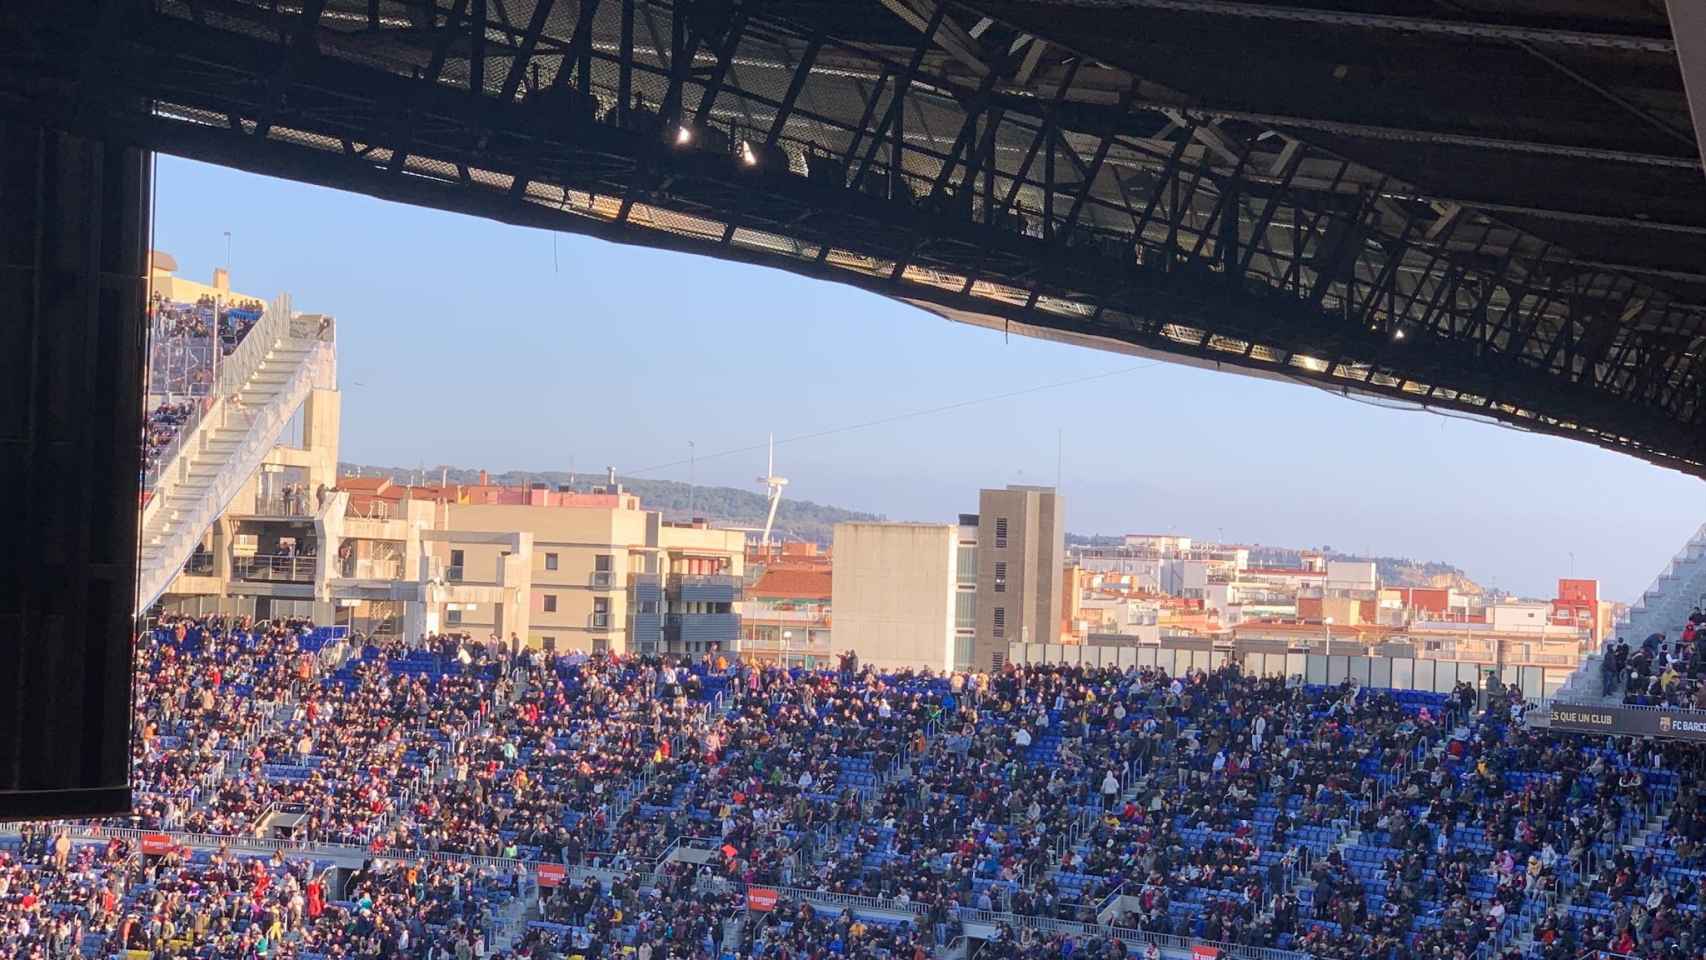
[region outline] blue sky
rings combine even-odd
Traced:
[[[159,167],[155,246],[177,257],[182,275],[204,281],[225,258],[228,229],[235,288],[262,297],[290,291],[298,309],[339,317],[344,459],[358,462],[601,471],[604,467],[686,481],[688,442],[695,444],[699,482],[754,487],[764,453],[715,454],[785,438],[1055,383],[1052,388],[779,446],[777,471],[791,480],[787,495],[910,520],[943,520],[974,509],[979,486],[1055,482],[1058,438],[1069,529],[1078,532],[1175,531],[1252,543],[1315,546],[1453,561],[1482,583],[1545,597],[1562,575],[1598,576],[1609,597],[1632,600],[1706,516],[1706,483],[1587,445],[1427,414],[1390,411],[1300,387],[1040,342],[959,325],[870,294],[776,271],[529,230],[163,157]]]

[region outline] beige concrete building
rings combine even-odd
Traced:
[[[441,629],[466,631],[477,636],[493,633],[506,638],[511,632],[537,646],[555,650],[627,650],[627,573],[655,572],[656,554],[646,550],[649,525],[656,523],[656,515],[641,510],[600,507],[539,507],[527,505],[449,504],[442,532],[427,545],[434,565],[447,583],[509,587],[517,592],[507,600],[519,608],[507,611],[476,604],[443,610]]]
[[[700,654],[736,648],[746,535],[702,524],[664,522],[658,512],[641,510],[633,497],[607,505],[448,504],[441,529],[424,541],[431,571],[441,572],[444,584],[490,589],[490,601],[449,593],[427,606],[427,628],[508,637],[512,634],[539,649],[566,651]]]
[[[837,653],[854,650],[862,662],[882,669],[929,668],[941,671],[955,668],[956,599],[957,587],[956,563],[961,528],[952,524],[856,522],[834,526],[832,599],[833,641]]]
[[[1004,662],[1011,643],[1058,642],[1062,624],[1062,582],[1065,560],[1063,503],[1057,492],[1050,487],[1011,485],[1003,489],[985,489],[980,492],[978,522],[977,627],[972,666],[983,671],[999,667]]]

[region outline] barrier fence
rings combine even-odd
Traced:
[[[195,849],[224,849],[241,853],[271,854],[279,851],[321,859],[349,858],[363,860],[458,863],[512,875],[518,869],[534,877],[541,863],[534,861],[437,851],[374,849],[368,846],[317,842],[303,840],[116,827],[82,824],[68,827],[71,837],[80,840],[99,840],[118,839],[141,847],[145,839],[152,845],[163,839],[173,846]],[[19,834],[21,824],[0,822],[0,834],[14,836]]]
[[[1111,926],[1000,912],[960,908],[956,915],[962,924],[976,924],[999,927],[1005,926],[1014,930],[1031,930],[1047,935],[1062,934],[1078,937],[1095,937],[1118,940],[1128,945],[1146,946],[1152,943],[1164,950],[1190,951],[1194,947],[1208,947],[1219,951],[1220,956],[1242,960],[1311,960],[1308,953],[1275,948],[1259,947]]]
[[[1065,663],[1090,667],[1159,668],[1174,676],[1192,670],[1213,671],[1236,659],[1245,671],[1259,676],[1302,677],[1309,684],[1335,685],[1348,679],[1364,687],[1419,690],[1448,693],[1461,681],[1480,689],[1488,669],[1497,671],[1502,683],[1518,685],[1527,699],[1537,700],[1557,692],[1576,668],[1574,660],[1553,665],[1495,663],[1488,659],[1461,658],[1455,659],[1377,654],[1359,655],[1292,650],[1285,652],[1245,649],[1178,647],[1162,644],[1050,644],[1013,642],[1008,645],[1009,663]]]

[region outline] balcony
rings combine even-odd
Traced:
[[[464,580],[464,573],[465,567],[462,565],[451,565],[444,568],[444,577],[447,582],[460,582]]]
[[[307,490],[295,495],[282,495],[270,497],[257,496],[253,503],[253,508],[245,515],[257,517],[297,519],[309,519],[314,516],[313,499]],[[240,515],[243,511],[231,511]]]
[[[828,625],[830,613],[824,609],[752,608],[749,600],[744,615],[750,622],[824,625]]]
[[[589,585],[592,589],[603,590],[611,589],[615,582],[615,574],[611,571],[594,571],[589,576]]]
[[[783,636],[780,631],[764,631],[756,632],[741,641],[741,650],[756,652],[828,655],[832,646],[831,637],[826,633],[802,631],[787,631],[793,636]]]
[[[646,613],[635,611],[630,615],[629,638],[631,642],[656,644],[663,639],[663,616],[655,612]]]
[[[669,577],[669,599],[690,602],[731,603],[739,600],[743,589],[742,579],[734,576],[720,575],[677,575]]]
[[[665,621],[665,640],[672,647],[678,647],[688,644],[720,644],[723,650],[734,650],[740,635],[741,619],[738,614],[669,614]]]
[[[257,555],[234,557],[232,563],[232,579],[252,581],[294,583],[313,583],[318,558],[311,556]]]
[[[595,612],[587,615],[587,628],[594,630],[608,630],[610,626],[611,617],[608,612]]]
[[[405,567],[403,559],[397,556],[390,557],[343,557],[338,564],[338,576],[350,579],[402,580]]]
[[[662,578],[656,574],[631,574],[628,580],[631,594],[631,602],[636,603],[649,602],[661,604],[663,598]]]

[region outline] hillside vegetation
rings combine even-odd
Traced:
[[[618,482],[641,498],[643,507],[660,511],[668,519],[682,520],[694,516],[705,518],[716,525],[762,527],[769,504],[762,492],[723,486],[690,485],[676,481],[618,476]],[[802,500],[790,500],[785,493],[778,510],[775,537],[830,544],[836,522],[882,520],[880,515],[854,511]],[[452,483],[477,484],[479,470],[454,467],[425,469],[340,463],[339,475],[389,476],[398,482],[438,483],[441,473]],[[572,481],[569,473],[561,471],[510,471],[489,474],[492,483],[521,487],[536,482],[549,484],[553,490]],[[573,478],[573,487],[583,492],[603,485],[604,477],[579,474]]]

